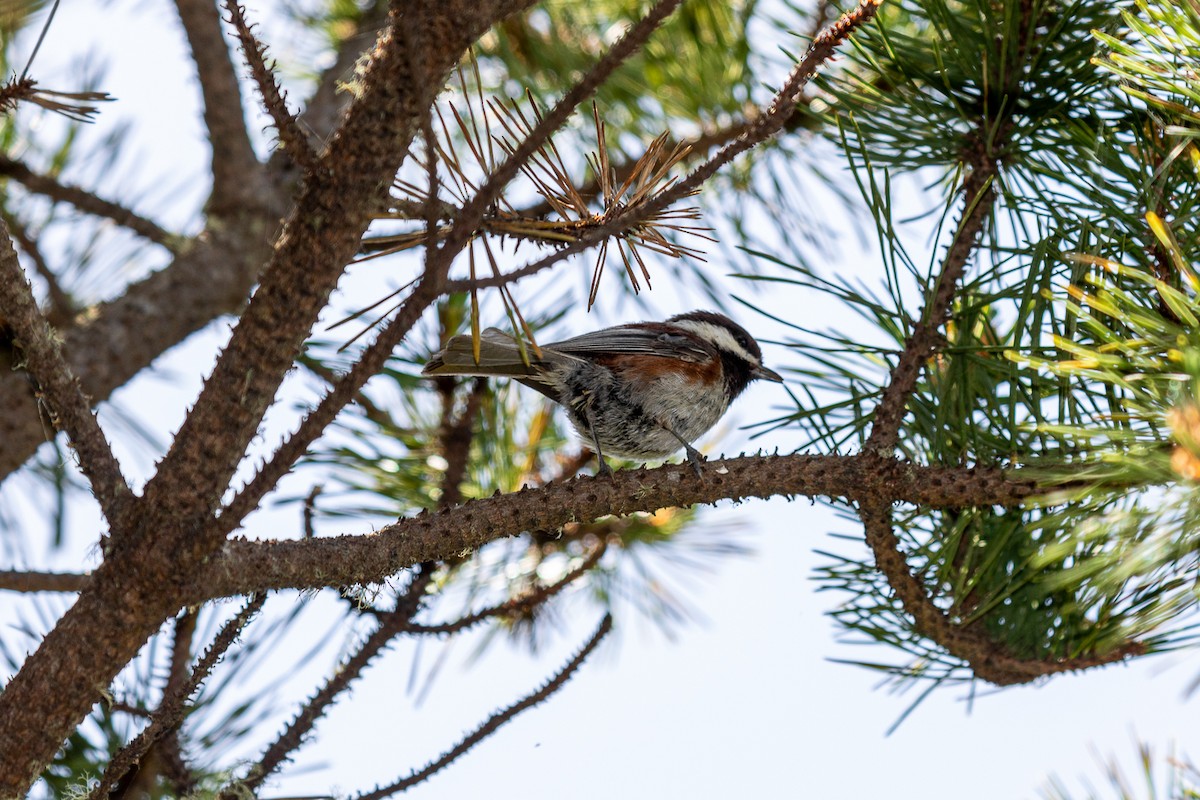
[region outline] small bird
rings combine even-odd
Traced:
[[[575,429],[596,448],[600,474],[610,474],[604,455],[642,460],[664,458],[683,448],[698,475],[704,458],[690,443],[711,428],[753,379],[782,382],[782,376],[763,366],[761,348],[746,330],[722,314],[709,311],[692,311],[661,322],[642,322],[610,327],[540,347],[540,356],[530,347],[526,364],[514,338],[492,327],[481,333],[479,362],[475,361],[471,336],[455,335],[422,369],[423,376],[508,376],[564,406]]]

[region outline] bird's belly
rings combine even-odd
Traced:
[[[690,443],[710,429],[722,416],[728,405],[723,387],[708,387],[675,376],[665,376],[635,388],[617,381],[594,395],[588,412],[568,406],[572,423],[585,443],[593,445],[593,433],[604,455],[638,459],[665,458],[682,449],[681,439]],[[593,430],[589,430],[587,414],[589,412]]]

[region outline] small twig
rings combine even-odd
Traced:
[[[249,769],[244,779],[223,789],[219,796],[224,800],[243,797],[245,791],[255,792],[265,779],[279,768],[303,742],[305,738],[332,703],[361,673],[376,655],[404,630],[412,616],[418,611],[433,574],[431,569],[420,569],[414,576],[406,591],[398,597],[393,611],[379,616],[379,625],[345,663],[340,666],[321,688],[302,708],[280,736],[265,750],[259,762]]]
[[[385,426],[392,424],[392,419],[390,415],[381,409],[364,393],[360,391],[355,395],[353,402],[361,408],[366,418],[378,425]],[[342,376],[322,364],[310,356],[302,355],[296,360],[300,365],[325,381],[331,387],[335,386]]]
[[[0,219],[0,316],[4,317],[23,356],[24,366],[37,385],[56,429],[65,431],[106,517],[113,527],[123,524],[123,513],[133,496],[118,463],[74,374],[64,358],[59,341],[38,308],[29,283],[20,265],[6,227]]]
[[[532,128],[524,139],[514,147],[503,163],[495,169],[484,184],[464,206],[438,250],[442,261],[453,258],[470,239],[493,204],[507,185],[558,128],[562,126],[578,106],[595,92],[621,64],[642,48],[651,35],[680,4],[683,0],[658,0],[652,9],[617,41]]]
[[[125,702],[114,702],[109,705],[110,709],[115,712],[123,713],[145,719],[149,719],[153,717],[153,711]]]
[[[1133,656],[1144,654],[1147,648],[1139,642],[1131,641],[1107,653],[1056,659],[1024,659],[1012,655],[1003,644],[990,639],[974,627],[969,628],[956,624],[930,598],[920,580],[910,569],[894,531],[890,505],[872,502],[863,504],[860,511],[866,534],[866,540],[874,555],[877,567],[886,578],[906,612],[912,617],[916,632],[934,641],[952,655],[967,662],[976,676],[997,685],[1012,685],[1026,683],[1047,675],[1078,670],[1119,662]]]
[[[331,388],[313,410],[307,414],[297,429],[276,451],[221,512],[219,523],[226,534],[233,531],[304,454],[309,446],[321,435],[336,416],[348,403],[361,397],[361,390],[368,380],[380,371],[394,350],[438,294],[439,277],[427,274],[390,322],[383,328],[349,371],[336,379]]]
[[[69,323],[76,313],[76,308],[70,297],[61,287],[57,278],[44,259],[37,242],[22,223],[5,210],[0,210],[0,216],[7,225],[16,243],[32,262],[36,273],[46,284],[50,308],[46,315],[48,322],[54,327],[60,327]]]
[[[311,539],[315,537],[314,519],[316,511],[316,500],[323,490],[323,484],[315,484],[305,499],[303,510],[303,525],[305,538]]]
[[[91,192],[76,186],[62,183],[51,177],[34,172],[27,165],[0,153],[0,176],[10,177],[23,185],[28,191],[45,196],[55,201],[67,203],[85,213],[111,220],[115,223],[130,230],[148,240],[175,252],[182,246],[183,238],[169,232],[124,206],[101,198]]]
[[[311,172],[317,163],[317,156],[311,143],[300,127],[295,116],[287,108],[286,95],[276,79],[274,65],[268,65],[266,59],[266,46],[257,40],[251,26],[245,18],[245,10],[237,0],[225,0],[224,4],[229,16],[228,20],[236,30],[243,53],[262,98],[263,106],[272,119],[279,139],[286,154],[305,172]]]
[[[620,232],[626,231],[681,199],[689,196],[720,169],[734,159],[782,130],[802,99],[801,90],[823,65],[834,55],[836,48],[856,30],[874,17],[882,0],[860,0],[860,5],[843,16],[815,40],[769,105],[750,121],[738,137],[697,167],[683,179],[650,200],[622,214],[616,215],[605,224],[597,227],[557,251],[512,272],[472,281],[454,281],[447,284],[447,291],[464,291],[471,288],[483,288],[503,286],[539,272]]]
[[[139,798],[148,793],[147,789],[155,785],[160,774],[171,780],[175,794],[181,797],[190,792],[191,777],[182,753],[178,736],[178,721],[162,734],[117,782],[109,795],[109,800],[121,800],[125,798]],[[192,609],[185,609],[174,621],[170,665],[160,704],[185,690],[191,671],[191,647],[197,624],[197,615]],[[149,716],[152,721],[156,712],[150,712]],[[148,770],[147,765],[154,765]]]
[[[470,614],[450,623],[436,624],[411,623],[405,628],[405,633],[446,635],[460,632],[491,618],[503,618],[525,613],[543,604],[573,583],[594,567],[603,556],[607,549],[607,544],[602,540],[579,564],[553,583],[538,586],[524,594],[492,607]]]
[[[0,591],[10,591],[26,593],[45,592],[78,592],[83,590],[90,580],[90,575],[75,573],[60,573],[14,570],[2,570],[0,574]]]
[[[596,631],[574,657],[556,674],[538,689],[510,706],[496,712],[479,727],[450,750],[423,768],[392,784],[358,796],[355,800],[378,800],[403,791],[426,780],[439,771],[445,768],[521,713],[543,702],[565,685],[605,637],[612,630],[612,616],[606,614]]]
[[[243,629],[262,606],[266,598],[266,594],[260,594],[247,602],[243,609],[223,626],[211,645],[192,670],[188,679],[178,686],[173,694],[164,697],[146,728],[115,755],[98,782],[89,795],[89,800],[100,800],[108,795],[110,789],[142,758],[152,745],[181,722],[187,701],[211,671],[221,657],[236,640]]]
[[[258,185],[262,175],[246,126],[239,80],[228,45],[219,10],[211,0],[175,0],[175,4],[190,47],[204,102],[204,122],[212,146],[211,163],[213,182],[209,206],[210,213],[244,213],[243,204],[259,202]]]

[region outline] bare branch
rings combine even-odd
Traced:
[[[106,796],[114,784],[123,777],[128,770],[138,763],[151,746],[165,734],[179,724],[182,719],[187,701],[211,671],[217,662],[235,641],[253,616],[260,610],[267,596],[263,594],[250,599],[239,613],[225,623],[211,645],[192,670],[187,680],[173,687],[173,691],[165,696],[146,727],[114,757],[89,795],[89,800],[100,800]]]
[[[358,796],[355,800],[378,800],[400,792],[422,782],[449,765],[521,713],[543,702],[565,685],[612,629],[612,616],[606,614],[596,631],[575,656],[555,675],[538,689],[515,703],[495,713],[478,728],[453,748],[425,767],[392,784]]]
[[[56,428],[65,432],[79,459],[80,467],[89,480],[94,493],[111,525],[115,526],[124,523],[123,514],[132,498],[131,491],[77,379],[64,359],[59,342],[38,308],[29,283],[20,265],[6,226],[0,220],[0,312],[12,332],[16,346],[20,349],[26,369],[35,382]]]
[[[71,573],[56,573],[32,571],[6,570],[0,572],[0,591],[10,591],[26,593],[45,592],[77,592],[82,590],[90,579],[90,575]]]
[[[51,177],[34,172],[27,165],[0,152],[0,176],[10,177],[20,183],[30,192],[43,195],[57,202],[67,203],[85,213],[111,220],[152,242],[175,252],[182,246],[184,238],[165,230],[152,221],[117,203],[103,199],[91,192],[79,187],[62,183]]]
[[[536,587],[525,593],[495,606],[468,615],[449,623],[439,624],[429,624],[411,623],[404,628],[406,633],[444,635],[460,632],[489,619],[510,617],[526,613],[545,603],[584,575],[596,565],[603,556],[607,549],[606,543],[602,542],[590,551],[581,562],[553,583]]]
[[[178,735],[183,713],[180,718],[160,735],[116,782],[108,796],[108,800],[138,799],[157,794],[159,777],[164,777],[171,781],[174,795],[182,797],[190,793],[192,780],[181,749]],[[192,672],[191,648],[196,629],[198,613],[186,608],[174,621],[170,665],[158,710],[147,715],[152,722],[162,709],[164,703],[186,691],[187,683]]]
[[[287,109],[286,94],[276,80],[274,66],[266,64],[266,46],[258,41],[245,17],[245,10],[237,0],[225,0],[224,4],[229,16],[229,20],[236,30],[245,58],[262,97],[263,105],[273,120],[279,140],[287,156],[307,173],[316,166],[316,155],[312,145],[299,126],[296,117]]]
[[[70,297],[62,288],[57,278],[45,260],[36,241],[21,222],[6,211],[0,210],[4,222],[8,227],[15,242],[20,249],[25,252],[31,262],[37,275],[46,283],[49,305],[46,317],[51,326],[57,328],[68,323],[77,311]]]
[[[176,6],[190,46],[204,100],[204,119],[212,146],[212,165],[213,187],[208,207],[210,213],[221,215],[236,212],[241,204],[262,202],[254,196],[261,194],[264,172],[255,155],[247,129],[239,83],[216,5],[212,0],[176,0]]]
[[[997,469],[928,467],[867,456],[788,455],[744,457],[706,462],[701,479],[685,464],[621,471],[608,478],[579,477],[516,493],[475,500],[461,506],[404,519],[371,535],[326,537],[302,541],[232,541],[213,557],[184,592],[183,602],[194,603],[212,598],[268,589],[307,589],[373,583],[414,564],[451,558],[495,540],[529,531],[555,531],[567,522],[674,507],[779,495],[905,502],[936,508],[1015,504],[1052,488]]]
[[[280,736],[267,748],[259,762],[248,771],[246,778],[226,788],[220,795],[223,800],[234,800],[243,796],[246,790],[256,791],[265,779],[277,770],[303,742],[305,738],[337,697],[349,687],[369,664],[394,638],[405,630],[411,618],[420,608],[425,592],[433,577],[432,569],[422,568],[415,573],[405,592],[398,597],[393,610],[379,617],[378,626],[351,657],[335,671],[318,692],[304,706]]]
[[[361,397],[361,390],[368,380],[380,371],[395,348],[437,296],[436,282],[425,278],[395,316],[364,351],[350,371],[335,380],[332,387],[313,410],[308,413],[295,432],[276,451],[268,462],[262,466],[221,512],[219,522],[223,533],[228,534],[237,528],[242,521],[290,470],[347,404]]]

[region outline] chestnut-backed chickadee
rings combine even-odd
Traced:
[[[508,376],[564,405],[576,430],[597,449],[601,475],[609,471],[604,454],[640,459],[665,458],[683,447],[696,470],[704,458],[690,443],[715,425],[731,403],[754,379],[782,382],[781,376],[762,365],[761,348],[745,329],[719,313],[697,310],[659,322],[644,322],[611,327],[540,347],[540,357],[530,346],[526,365],[515,339],[491,327],[481,334],[479,361],[475,359],[470,335],[455,335],[421,370],[424,376]]]

